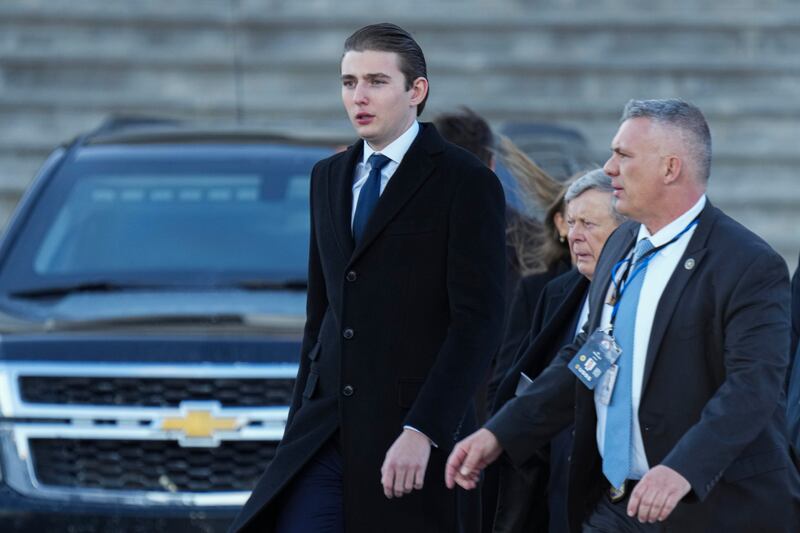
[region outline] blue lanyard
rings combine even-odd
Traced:
[[[614,296],[615,301],[610,320],[609,333],[613,332],[613,328],[622,297],[625,291],[629,285],[640,273],[646,269],[649,263],[654,257],[656,253],[674,243],[693,227],[698,224],[699,218],[699,214],[682,230],[672,239],[666,243],[650,250],[641,257],[628,278],[629,270],[626,270],[618,284],[617,280],[617,274],[620,268],[624,265],[628,268],[632,262],[632,257],[626,258],[616,263],[612,270],[612,282],[614,285]]]

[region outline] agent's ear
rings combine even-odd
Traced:
[[[663,181],[666,186],[673,183],[680,177],[682,170],[682,161],[677,155],[668,155],[664,157]]]

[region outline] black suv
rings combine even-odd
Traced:
[[[308,204],[309,174],[314,162],[334,152],[331,144],[290,141],[265,133],[240,129],[205,131],[169,124],[115,121],[54,151],[19,204],[0,246],[0,531],[170,531],[224,531],[270,460],[284,428],[294,380],[305,313],[305,286],[309,227]]]

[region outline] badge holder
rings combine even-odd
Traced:
[[[569,368],[588,389],[593,390],[600,384],[601,388],[598,391],[598,397],[602,403],[607,405],[610,401],[618,371],[617,361],[622,351],[609,331],[599,329],[591,335],[569,363]]]

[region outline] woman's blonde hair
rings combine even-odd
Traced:
[[[504,136],[499,136],[498,151],[497,157],[514,178],[518,185],[524,199],[532,205],[537,205],[545,210],[545,217],[542,223],[522,214],[515,214],[507,223],[507,243],[514,248],[517,266],[522,276],[546,271],[554,267],[560,262],[570,263],[569,247],[566,241],[562,241],[553,220],[556,213],[564,214],[564,195],[574,176],[566,182],[562,183],[548,174],[515,145],[511,140]]]

